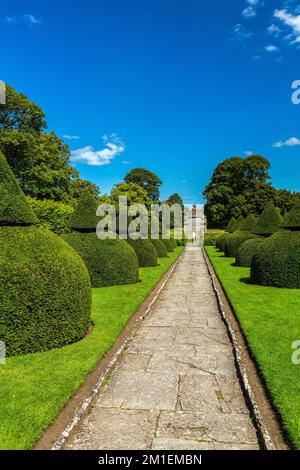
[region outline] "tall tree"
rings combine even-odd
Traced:
[[[79,179],[79,173],[70,164],[70,149],[54,132],[46,133],[47,125],[44,112],[38,105],[28,99],[24,94],[16,92],[11,86],[6,86],[6,104],[0,104],[0,149],[5,155],[24,192],[28,195],[37,199],[51,199],[64,202],[80,196],[85,189],[93,194],[98,193],[98,188],[92,183]]]
[[[146,169],[140,168],[135,168],[130,171],[125,177],[124,179],[126,183],[135,183],[142,187],[147,193],[152,202],[157,202],[159,199],[160,191],[160,187],[162,182],[157,175],[150,171]]]
[[[167,204],[171,205],[175,204],[179,204],[179,205],[183,206],[183,201],[181,197],[178,193],[174,193],[166,200]]]
[[[76,178],[71,181],[71,193],[73,198],[76,199],[81,199],[83,195],[87,192],[89,192],[94,198],[98,198],[100,194],[100,188],[95,184],[87,180],[85,180],[80,178]]]
[[[212,225],[219,225],[227,223],[233,215],[236,219],[241,215],[245,216],[251,212],[258,215],[261,211],[267,201],[273,201],[277,191],[271,186],[269,172],[270,164],[266,158],[258,155],[254,155],[247,158],[234,157],[227,159],[220,163],[214,171],[209,184],[205,189],[204,194],[206,201],[206,214],[208,219],[208,223]]]
[[[126,183],[122,182],[115,185],[111,192],[111,200],[112,204],[118,205],[120,196],[126,196],[128,205],[137,204],[142,204],[149,208],[151,204],[151,201],[146,190],[139,185],[135,183]]]

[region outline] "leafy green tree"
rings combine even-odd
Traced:
[[[37,199],[47,199],[57,201],[68,202],[73,198],[78,199],[87,190],[93,195],[98,196],[99,190],[95,184],[79,179],[79,173],[70,164],[70,149],[54,132],[46,133],[47,125],[44,112],[38,105],[28,99],[25,95],[14,90],[11,86],[6,86],[6,104],[0,104],[0,149],[5,155],[10,166],[18,180],[25,194]]]
[[[111,203],[117,205],[119,202],[119,196],[126,196],[127,198],[128,205],[136,204],[139,203],[144,205],[149,208],[151,205],[151,200],[148,195],[147,191],[138,184],[132,182],[128,183],[121,182],[115,185],[111,192]]]
[[[171,205],[175,204],[179,204],[179,205],[183,206],[183,201],[181,197],[178,193],[174,193],[166,200],[167,204]]]
[[[9,164],[18,180],[25,194],[38,199],[51,199],[57,201],[68,201],[72,196],[71,180],[78,176],[78,172],[69,164],[69,149],[57,135],[53,132],[49,133],[33,133],[11,129],[0,129],[0,149],[5,155]]]
[[[10,85],[6,85],[6,104],[0,104],[0,129],[12,129],[20,131],[34,133],[36,132],[41,133],[47,126],[45,119],[45,114],[39,106],[27,98],[24,94],[16,92]]]
[[[94,198],[98,198],[100,193],[100,188],[95,184],[87,180],[85,180],[80,178],[76,178],[72,180],[70,184],[72,197],[77,200],[81,198],[86,192],[89,192]]]
[[[151,201],[156,202],[159,200],[160,188],[162,182],[157,175],[150,171],[146,169],[140,168],[135,168],[130,171],[125,177],[124,179],[126,183],[133,183],[137,184],[143,188],[147,193]]]
[[[206,201],[206,205],[205,209],[209,225],[216,226],[220,226],[226,224],[233,215],[236,219],[241,215],[246,216],[250,213],[257,215],[261,213],[267,202],[271,201],[284,213],[292,207],[299,194],[290,192],[285,190],[277,190],[271,185],[269,172],[270,168],[270,164],[267,159],[258,155],[254,155],[247,158],[234,157],[227,159],[220,163],[214,171],[209,184],[205,189],[204,194]]]

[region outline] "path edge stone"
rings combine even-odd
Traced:
[[[84,400],[80,407],[64,430],[55,441],[50,450],[55,451],[61,450],[68,439],[74,430],[81,421],[93,404],[103,384],[115,366],[120,356],[128,344],[132,339],[141,321],[146,318],[157,300],[161,292],[172,275],[178,264],[182,258],[185,250],[182,251],[182,252],[170,267],[154,289],[156,292],[152,300],[149,303],[149,298],[153,292],[147,297],[140,308],[136,313],[136,314],[142,309],[144,304],[148,303],[146,310],[138,319],[135,324],[130,333],[114,354],[106,367],[99,377],[92,390]]]
[[[241,348],[238,341],[231,323],[226,314],[221,296],[217,284],[216,280],[218,280],[221,287],[222,288],[221,282],[220,282],[212,264],[204,248],[202,250],[205,262],[209,272],[214,292],[216,296],[218,307],[222,318],[225,324],[232,346],[238,374],[240,378],[247,403],[254,421],[263,450],[277,450],[277,449],[269,432],[266,424],[259,409],[256,399],[249,381],[247,371],[242,358]],[[225,297],[227,298],[225,291],[223,290]],[[233,314],[235,316],[234,311]]]

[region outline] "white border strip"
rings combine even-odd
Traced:
[[[203,249],[204,258],[210,275],[213,287],[217,300],[220,312],[228,331],[229,336],[232,343],[235,358],[246,396],[252,413],[254,418],[256,427],[262,444],[265,450],[276,450],[276,447],[270,435],[264,422],[257,403],[251,386],[248,379],[246,368],[243,362],[241,348],[238,343],[236,336],[229,320],[226,315],[221,297],[217,287],[216,286],[216,279],[218,279],[215,273],[212,269],[212,265],[205,250]]]
[[[84,400],[81,406],[65,429],[60,435],[53,445],[51,449],[55,451],[60,450],[67,440],[77,424],[79,423],[83,416],[91,406],[104,382],[106,378],[114,366],[127,345],[133,338],[139,325],[140,321],[144,319],[149,313],[152,307],[157,300],[161,292],[170,278],[178,264],[181,260],[183,256],[184,251],[178,258],[170,269],[165,279],[143,315],[137,320],[137,324],[133,329],[132,333],[129,338],[126,339],[117,351],[102,374],[101,374],[89,396]]]

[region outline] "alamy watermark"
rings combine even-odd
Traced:
[[[297,340],[293,342],[291,346],[294,351],[292,354],[291,359],[293,364],[296,365],[300,365],[300,340]]]
[[[177,240],[187,239],[192,240],[199,245],[203,245],[206,225],[206,220],[204,214],[204,206],[198,204],[193,206],[176,204],[171,205],[165,203],[161,204],[152,204],[150,208],[142,204],[136,204],[128,205],[127,196],[120,196],[118,205],[102,204],[98,207],[96,214],[100,219],[96,231],[99,239],[115,239],[119,237],[125,239],[129,238],[134,240],[141,239],[168,239],[173,238]]]
[[[5,364],[6,354],[6,350],[5,343],[2,341],[0,341],[0,365],[4,365]]]
[[[300,80],[295,80],[292,84],[292,89],[294,90],[296,90],[292,93],[291,100],[294,105],[299,105],[300,103]]]
[[[5,106],[6,102],[6,86],[4,82],[0,80],[0,104],[4,104]]]

